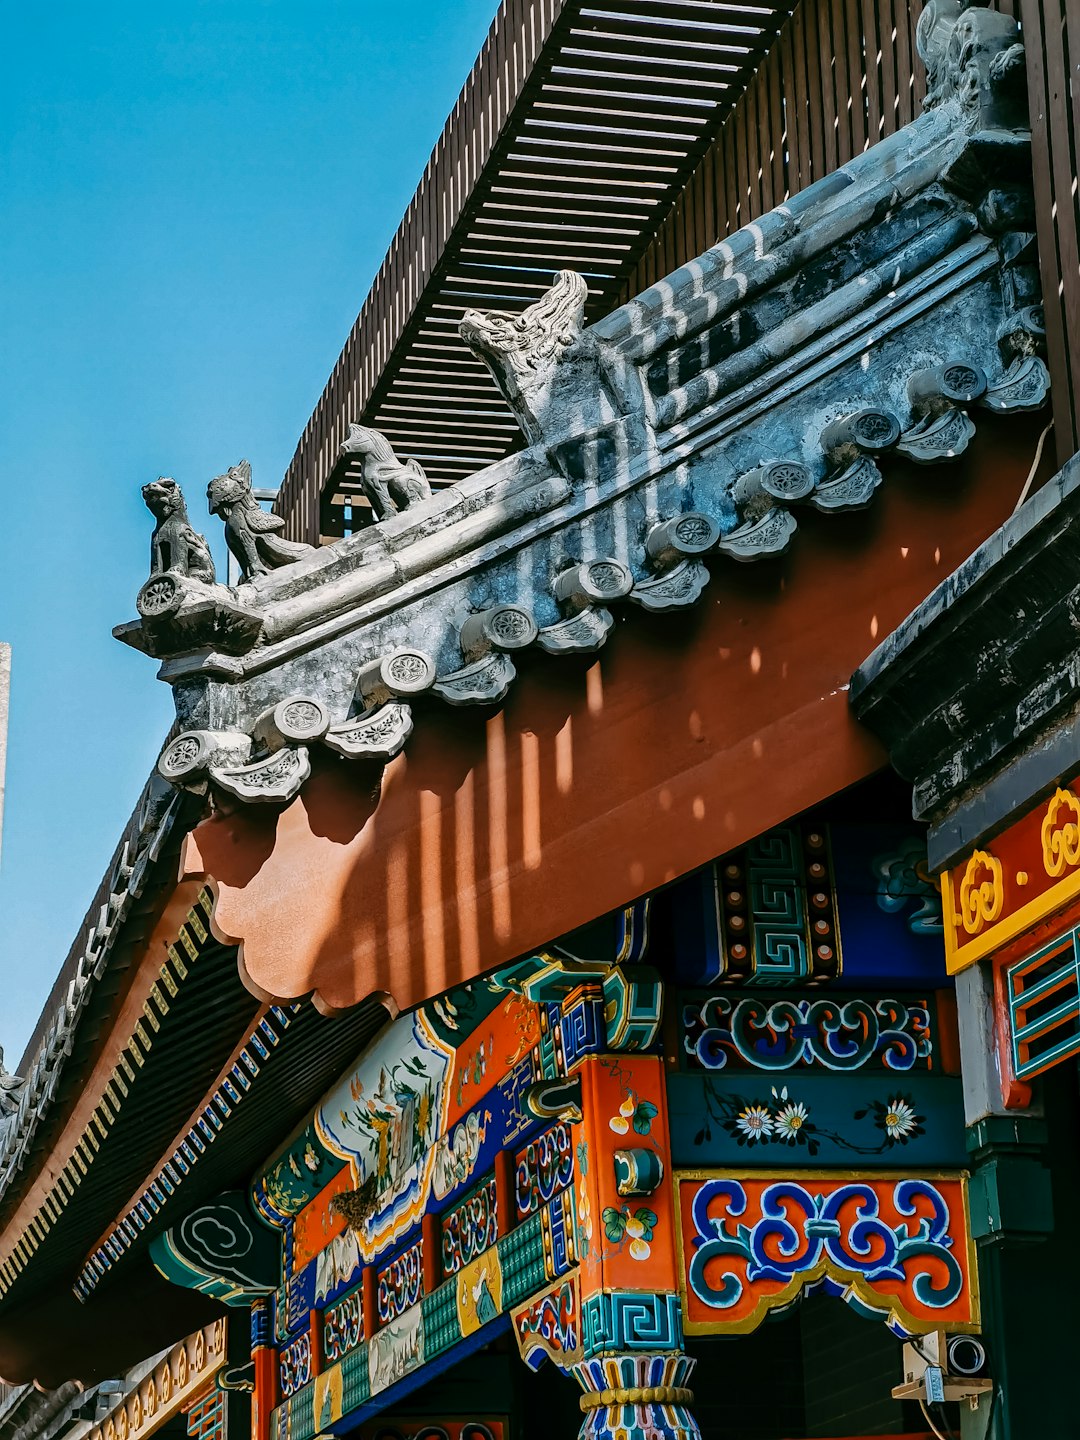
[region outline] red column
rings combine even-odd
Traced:
[[[252,1440],[269,1440],[271,1415],[278,1402],[277,1385],[277,1353],[273,1343],[273,1301],[269,1297],[255,1302],[252,1308],[252,1355],[254,1367],[254,1387],[251,1410],[252,1424]]]

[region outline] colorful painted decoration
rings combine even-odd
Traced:
[[[671,1351],[681,1349],[684,1342],[680,1297],[672,1292],[649,1292],[618,1289],[598,1291],[584,1298],[582,1305],[583,1350],[586,1358],[602,1354],[636,1351]]]
[[[515,1156],[515,1194],[518,1217],[523,1217],[537,1210],[573,1182],[574,1162],[574,1148],[573,1133],[569,1124],[561,1122],[531,1142]]]
[[[522,1358],[531,1369],[538,1370],[545,1359],[550,1359],[564,1368],[582,1359],[581,1304],[577,1275],[572,1273],[512,1312],[512,1324]]]
[[[424,1332],[422,1312],[419,1306],[414,1306],[385,1327],[377,1331],[370,1341],[368,1349],[368,1365],[371,1393],[375,1394],[390,1387],[395,1382],[419,1367],[424,1362]]]
[[[376,1273],[376,1288],[379,1325],[386,1325],[418,1302],[422,1291],[423,1279],[423,1240],[418,1240]]]
[[[621,1197],[638,1197],[650,1195],[657,1189],[664,1176],[664,1162],[656,1152],[639,1147],[624,1149],[615,1149],[613,1157],[617,1191]]]
[[[315,1272],[314,1305],[323,1305],[359,1278],[363,1264],[356,1232],[346,1228],[341,1234],[335,1235],[315,1258]],[[297,1264],[297,1256],[294,1248],[293,1267]]]
[[[443,1275],[454,1275],[473,1259],[495,1244],[498,1237],[498,1207],[496,1182],[493,1178],[484,1182],[471,1194],[441,1216]]]
[[[926,866],[925,840],[906,826],[810,822],[777,828],[674,886],[676,922],[676,970],[682,984],[710,986],[807,988],[836,983],[842,974],[850,985],[925,985],[943,982],[941,896]]]
[[[613,1356],[584,1361],[573,1370],[583,1392],[579,1402],[586,1417],[580,1434],[586,1440],[701,1440],[701,1434],[689,1408],[694,1398],[689,1383],[696,1362],[685,1355]]]
[[[279,1351],[279,1391],[284,1398],[294,1394],[312,1379],[312,1360],[310,1334],[305,1331],[292,1342]]]
[[[908,1335],[939,1329],[976,1329],[979,1317],[976,1272],[968,1215],[966,1181],[962,1176],[847,1176],[821,1172],[801,1179],[774,1173],[679,1175],[678,1182],[686,1329],[691,1333],[744,1333],[756,1329],[770,1312],[790,1304],[804,1289],[823,1286],[866,1314],[882,1316],[897,1334]]]
[[[1058,787],[1050,798],[1032,809],[984,847],[973,850],[966,860],[944,873],[942,879],[947,967],[952,974],[996,951],[1069,905],[1071,922],[1075,924],[1075,907],[1080,891],[1080,777]]]
[[[662,1166],[668,1147],[663,1098],[664,1069],[659,1057],[625,1054],[599,1056],[589,1064],[586,1084],[587,1106],[577,1150],[579,1177],[575,1192],[583,1300],[601,1290],[673,1292],[678,1288],[673,1246],[674,1231],[672,1186],[669,1176],[663,1173],[655,1190],[644,1199],[619,1194],[615,1152],[631,1148],[651,1152]]]
[[[462,1268],[456,1277],[457,1291],[458,1319],[462,1336],[471,1335],[499,1316],[503,1308],[503,1284],[501,1264],[497,1248],[493,1247],[483,1255]]]
[[[432,1192],[439,1201],[469,1181],[474,1173],[492,1117],[489,1109],[473,1111],[447,1134],[440,1137],[436,1147],[434,1170],[432,1180]]]
[[[356,1289],[323,1311],[322,1320],[323,1332],[323,1353],[327,1362],[334,1362],[358,1346],[363,1338],[363,1306],[361,1290]]]
[[[192,1211],[175,1225],[151,1241],[150,1250],[155,1265],[167,1280],[201,1291],[229,1304],[247,1307],[257,1298],[275,1290],[279,1267],[278,1247],[272,1233],[256,1218],[244,1192],[230,1191]]]
[[[1027,1080],[1080,1053],[1080,930],[1078,926],[1004,967],[1005,1006],[1011,1044],[1012,1069],[1017,1078]]]
[[[812,1166],[826,1161],[850,1167],[855,1156],[901,1167],[965,1165],[962,1087],[958,1078],[918,1073],[901,1076],[871,1075],[855,1080],[844,1075],[822,1074],[769,1078],[699,1072],[668,1075],[668,1094],[673,1162],[679,1167],[707,1164]]]
[[[930,1009],[927,999],[897,999],[851,996],[777,999],[719,994],[695,998],[682,1006],[683,1048],[694,1064],[710,1070],[749,1069],[771,1072],[819,1068],[836,1071],[851,1071],[872,1067],[899,1072],[930,1068],[932,1053]]]
[[[540,1120],[560,1119],[572,1123],[581,1122],[581,1083],[580,1076],[565,1080],[543,1080],[530,1085],[525,1093],[525,1103],[530,1114]]]
[[[604,1022],[607,1048],[618,1051],[641,1051],[649,1048],[656,1039],[662,1016],[663,986],[659,973],[649,966],[635,965],[627,969],[615,967],[603,979]]]

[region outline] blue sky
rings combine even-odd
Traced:
[[[186,0],[63,0],[5,7],[5,57],[0,63],[0,340],[5,365],[0,394],[0,637],[13,645],[12,705],[0,888],[0,1037],[9,1065],[18,1058],[172,719],[171,700],[151,661],[111,639],[111,625],[134,616],[134,595],[147,573],[151,520],[140,499],[140,484],[165,472],[185,486],[195,527],[205,529],[223,572],[222,527],[205,514],[205,482],[244,455],[251,459],[257,485],[277,486],[490,22],[496,0],[393,0]]]

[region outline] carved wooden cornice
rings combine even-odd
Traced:
[[[913,783],[915,816],[929,822],[928,853],[934,870],[950,864],[1054,787],[1080,760],[1080,661],[1076,643],[1080,612],[1080,584],[1076,559],[1080,542],[1080,457],[1074,457],[884,640],[853,676],[849,695],[855,715],[884,741],[897,772]]]
[[[146,1440],[182,1412],[213,1384],[216,1376],[225,1369],[227,1361],[227,1320],[222,1318],[178,1343],[160,1360],[142,1382],[90,1430],[87,1440]]]

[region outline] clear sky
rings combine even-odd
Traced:
[[[151,661],[111,639],[111,625],[135,617],[134,596],[146,576],[152,521],[138,493],[145,480],[171,473],[185,488],[194,525],[208,534],[223,574],[222,526],[205,512],[206,481],[244,455],[252,461],[256,485],[277,486],[494,14],[496,0],[55,0],[49,4],[0,4],[6,38],[0,63],[0,637],[13,645],[12,704],[0,887],[0,1039],[9,1067],[19,1056],[172,720],[171,700]]]

